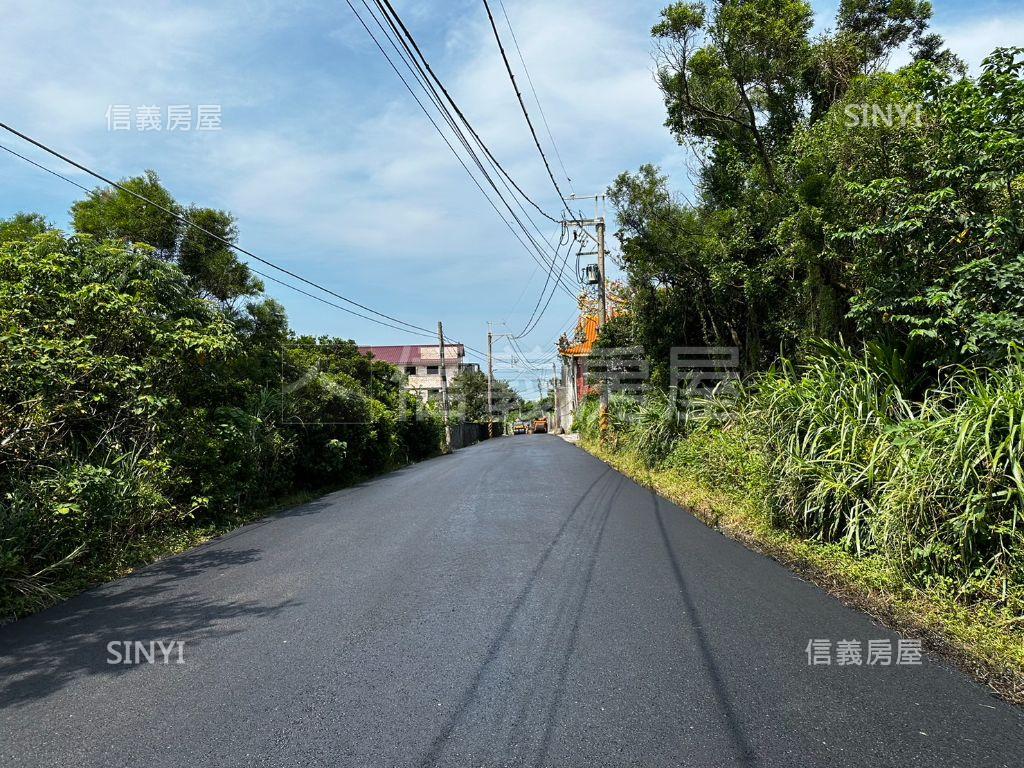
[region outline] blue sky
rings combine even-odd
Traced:
[[[376,309],[430,329],[444,319],[447,336],[485,350],[487,320],[504,321],[517,331],[529,316],[544,278],[447,150],[343,1],[96,2],[13,0],[0,30],[1,120],[118,179],[154,168],[178,200],[227,209],[237,214],[242,246]],[[596,0],[587,3],[546,0],[504,0],[576,193],[601,192],[619,172],[653,161],[671,174],[677,190],[687,193],[689,160],[664,129],[661,97],[653,81],[649,30],[665,0]],[[524,188],[551,211],[559,208],[512,93],[479,0],[394,0],[396,6],[479,133]],[[937,0],[934,27],[974,66],[995,45],[1024,45],[1024,10],[1018,2]],[[0,218],[21,210],[39,211],[61,227],[79,190],[0,152]],[[268,293],[285,304],[297,332],[331,334],[375,344],[417,343],[415,339],[334,310],[282,287],[268,284]],[[107,107],[118,106],[221,105],[222,130],[198,132],[110,131]],[[575,318],[573,301],[559,292],[538,327],[521,345],[530,356],[549,357],[558,334]],[[5,135],[0,142],[91,187],[89,179]],[[500,371],[525,393],[536,393],[535,378],[550,372]],[[837,3],[815,3],[819,28],[828,27]]]

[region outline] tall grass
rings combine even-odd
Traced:
[[[742,383],[735,391],[697,400],[682,410],[663,393],[641,401],[612,399],[612,422],[616,438],[653,465],[671,464],[706,481],[742,487],[755,496],[772,523],[810,539],[836,544],[856,555],[882,555],[915,583],[943,588],[967,600],[982,598],[1021,604],[1024,599],[1024,358],[1015,357],[997,370],[950,369],[938,386],[913,399],[907,394],[917,386],[906,382],[902,367],[871,349],[861,355],[830,345],[798,367],[785,362]],[[596,403],[587,403],[577,418],[582,433],[597,436]]]
[[[1024,364],[1018,361],[997,370],[957,370],[942,387],[930,393],[917,409],[913,418],[905,421],[886,444],[886,460],[891,467],[877,504],[884,513],[876,533],[881,548],[899,558],[904,568],[928,580],[946,582],[963,591],[983,592],[998,599],[1024,586]]]

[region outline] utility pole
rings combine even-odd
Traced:
[[[569,219],[564,222],[565,225],[575,225],[582,232],[596,242],[597,250],[599,279],[598,286],[600,311],[599,316],[599,327],[603,328],[608,319],[607,302],[606,251],[605,237],[606,227],[605,217],[600,209],[604,195],[589,196],[595,199],[595,217],[591,219]],[[609,404],[608,377],[606,376],[600,392],[600,429],[602,437],[606,434],[609,427]],[[595,235],[591,235],[586,228],[591,226],[595,228]],[[570,199],[582,199],[573,194]]]
[[[488,420],[488,438],[494,438],[493,415],[493,389],[492,385],[493,377],[493,335],[490,326],[490,322],[488,322],[488,367],[487,390]]]
[[[597,218],[596,227],[598,243],[598,267],[600,275],[599,289],[600,293],[600,327],[603,328],[607,321],[607,284],[605,264],[605,220],[603,215]],[[602,436],[607,433],[609,426],[609,394],[608,379],[607,374],[601,390],[600,432]]]
[[[445,360],[445,343],[443,331],[442,322],[438,321],[438,328],[439,347],[440,357],[441,394],[445,433],[445,442],[446,452],[450,452],[452,441],[451,428],[449,420],[449,406]]]
[[[493,322],[488,320],[488,413],[488,432],[490,437],[493,437],[493,342],[494,338],[503,338],[512,337],[512,333],[505,333],[493,334],[491,327]],[[511,411],[511,406],[503,413],[506,417]],[[520,407],[520,416],[522,415]]]
[[[553,374],[553,395],[554,399],[553,403],[554,411],[552,422],[553,431],[557,434],[560,419],[560,415],[558,403],[558,389],[559,381],[557,373],[557,365],[553,360],[552,364]]]
[[[600,276],[599,290],[600,300],[600,324],[602,328],[607,321],[607,285],[605,263],[606,254],[605,249],[605,218],[602,216],[595,220],[595,226],[597,234],[598,246],[598,268]]]

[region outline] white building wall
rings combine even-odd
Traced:
[[[416,375],[410,374],[408,378],[408,388],[417,392],[423,400],[427,400],[431,391],[440,391],[442,384],[442,378],[439,372],[435,374],[427,374],[428,365],[418,365]],[[448,385],[450,387],[454,379],[458,375],[460,368],[459,362],[449,363],[447,359],[445,367]]]

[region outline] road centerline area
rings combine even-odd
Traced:
[[[916,665],[813,665],[806,648],[815,637],[899,642],[897,636],[771,561],[704,526],[692,516],[554,435],[527,435],[491,441],[413,466],[285,512],[0,629],[0,764],[7,766],[274,766],[278,765],[383,766],[1017,766],[1024,751],[1021,714],[954,670],[929,656]]]

